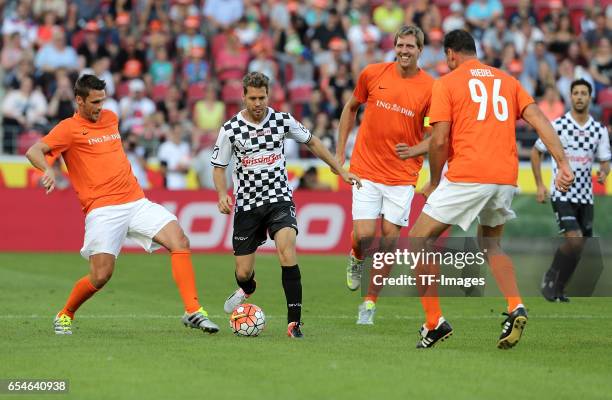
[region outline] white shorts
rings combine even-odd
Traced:
[[[381,215],[390,222],[399,226],[407,226],[408,224],[411,205],[414,194],[414,187],[410,185],[392,186],[378,183],[362,179],[362,186],[359,190],[354,185],[352,191],[352,210],[353,220],[376,219]]]
[[[446,224],[460,226],[464,231],[468,230],[472,222],[478,217],[480,225],[492,227],[504,224],[517,216],[511,208],[512,200],[517,190],[515,186],[507,185],[472,183],[455,183],[443,178],[439,186],[431,194],[423,208],[423,212],[436,220]]]
[[[84,243],[80,253],[86,259],[95,254],[106,253],[118,256],[126,238],[131,238],[148,252],[152,252],[162,247],[153,241],[154,236],[166,225],[177,218],[164,207],[145,198],[139,200],[125,204],[101,207],[93,210],[88,214],[85,220],[85,234]]]

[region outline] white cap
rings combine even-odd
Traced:
[[[463,10],[463,7],[461,3],[459,2],[453,2],[450,6],[451,13],[452,12],[459,12]]]

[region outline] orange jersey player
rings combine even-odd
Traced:
[[[366,106],[350,161],[350,171],[361,177],[363,188],[353,188],[352,212],[353,221],[352,248],[347,269],[347,285],[350,290],[356,290],[360,287],[365,249],[369,247],[376,232],[377,217],[382,216],[382,246],[393,248],[402,228],[408,225],[410,208],[427,144],[424,138],[424,121],[430,106],[433,78],[416,65],[423,48],[424,34],[417,26],[405,26],[396,33],[394,42],[396,55],[395,62],[368,65],[360,74],[354,93],[343,109],[339,127],[339,138],[336,157],[343,164],[347,138],[353,127],[357,111],[362,103]],[[365,301],[359,306],[358,324],[373,324],[375,305],[380,288],[370,282]]]
[[[83,75],[75,83],[77,110],[73,117],[63,120],[42,139],[28,150],[26,156],[34,166],[44,172],[42,182],[48,194],[55,189],[55,173],[44,157],[50,153],[62,155],[68,170],[71,182],[77,194],[83,210],[86,215],[84,244],[80,255],[89,260],[90,272],[76,283],[64,307],[54,318],[55,334],[71,334],[74,315],[78,308],[104,286],[112,276],[116,259],[126,238],[133,239],[149,252],[163,246],[171,253],[172,273],[185,306],[185,313],[182,320],[183,324],[210,333],[218,332],[218,326],[209,320],[198,299],[188,240],[178,223],[176,217],[163,207],[146,199],[132,172],[131,167],[122,146],[117,117],[113,112],[101,109],[105,98],[105,82],[92,75]]]
[[[452,72],[436,81],[433,88],[430,122],[433,127],[429,150],[431,181],[426,191],[427,203],[410,233],[415,249],[424,248],[427,241],[438,237],[450,226],[457,225],[466,230],[477,217],[479,222],[478,233],[481,249],[486,256],[498,285],[508,302],[507,313],[497,347],[506,350],[517,344],[527,321],[527,314],[516,284],[512,262],[500,247],[504,224],[516,216],[510,206],[515,193],[518,170],[515,131],[516,120],[521,117],[532,125],[561,168],[555,182],[560,190],[567,190],[574,178],[558,137],[550,123],[516,79],[497,69],[477,61],[474,39],[467,31],[455,30],[446,35],[444,45],[448,65]],[[420,288],[421,299],[426,316],[426,322],[421,328],[417,348],[428,348],[452,335],[452,328],[442,315],[435,285]],[[418,265],[417,274],[436,272],[436,266]],[[442,179],[442,167],[448,160],[448,169]]]

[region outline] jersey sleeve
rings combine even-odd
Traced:
[[[53,128],[48,134],[41,139],[41,141],[50,147],[52,152],[58,155],[66,151],[70,146],[72,142],[72,136],[71,131],[68,124],[64,122],[61,122]]]
[[[538,138],[535,143],[534,146],[536,149],[537,150],[542,153],[546,153],[548,151],[542,140]]]
[[[312,136],[311,132],[306,128],[300,122],[296,120],[293,116],[289,115],[289,131],[286,137],[291,138],[301,143],[307,143],[311,140]]]
[[[232,145],[227,131],[222,127],[220,131],[212,153],[211,159],[211,163],[213,166],[225,168],[229,163],[231,158],[232,152]]]
[[[452,110],[450,92],[444,83],[440,80],[436,80],[433,85],[431,105],[429,111],[429,124],[433,124],[444,121],[449,122],[452,120]]]
[[[600,138],[597,149],[597,160],[601,162],[604,161],[609,161],[612,157],[610,148],[610,144],[609,133],[606,127],[602,125],[600,129]]]
[[[516,91],[517,111],[516,120],[522,117],[523,112],[527,106],[536,102],[527,92],[522,86],[519,81],[515,79],[517,89]]]
[[[360,74],[358,78],[357,84],[353,93],[354,98],[361,103],[366,103],[368,96],[368,85],[369,69],[367,66]]]

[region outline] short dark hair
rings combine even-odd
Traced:
[[[269,91],[269,78],[264,74],[260,72],[250,72],[244,76],[243,81],[243,92],[246,96],[248,87],[261,88],[265,88],[267,94]]]
[[[574,87],[582,85],[582,86],[586,86],[588,90],[590,97],[592,94],[592,85],[586,80],[582,78],[575,80],[571,83],[570,92],[570,93],[573,92]]]
[[[93,75],[89,74],[85,74],[80,77],[77,80],[74,87],[74,94],[84,99],[88,97],[90,90],[104,90],[106,86],[105,81],[100,79]]]
[[[450,32],[445,36],[444,43],[444,47],[445,51],[450,49],[456,52],[473,55],[476,54],[476,47],[474,39],[470,33],[464,30],[457,29]]]

